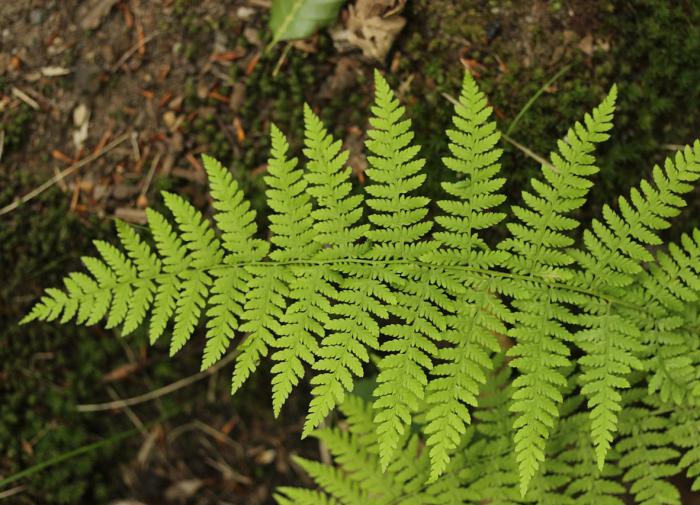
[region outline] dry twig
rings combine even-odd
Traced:
[[[178,390],[188,386],[217,372],[232,361],[237,356],[238,352],[231,352],[229,355],[210,368],[206,370],[172,383],[168,385],[141,395],[121,400],[97,404],[83,404],[75,406],[78,412],[93,412],[114,410],[121,409],[153,400],[172,393]]]
[[[13,86],[12,89],[12,95],[19,99],[28,105],[35,110],[40,110],[40,105],[36,101],[23,91],[18,88]]]
[[[84,166],[96,160],[129,138],[130,133],[128,132],[123,134],[98,152],[92,154],[68,167],[30,192],[19,198],[10,204],[0,209],[0,216],[12,211],[31,200],[52,186],[65,178]]]
[[[138,42],[126,51],[119,59],[109,70],[112,73],[116,72],[122,65],[128,61],[131,56],[145,46],[149,42],[161,34],[161,32],[157,31],[150,34]]]

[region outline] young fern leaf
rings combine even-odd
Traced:
[[[443,163],[462,178],[456,182],[442,182],[443,190],[454,199],[437,202],[444,213],[436,217],[436,222],[442,229],[434,234],[434,239],[442,248],[427,256],[426,260],[439,264],[458,264],[486,268],[504,263],[508,255],[504,250],[491,250],[479,233],[497,224],[506,216],[491,210],[505,201],[505,195],[498,193],[506,179],[496,177],[500,167],[498,161],[502,152],[496,145],[500,137],[494,121],[490,121],[492,110],[470,74],[465,72],[460,98],[453,119],[454,128],[447,131],[451,156],[443,159]],[[428,409],[426,413],[427,424],[423,430],[427,437],[426,443],[430,448],[431,480],[436,480],[448,465],[452,451],[456,448],[470,421],[468,406],[476,407],[480,388],[487,378],[485,373],[491,366],[491,354],[501,349],[496,334],[507,332],[503,320],[508,319],[508,311],[494,294],[488,278],[468,287],[457,297],[456,314],[449,318],[449,328],[442,338],[453,345],[439,349],[437,356],[442,362],[433,367],[427,395]]]
[[[578,221],[566,215],[582,206],[593,183],[588,178],[599,172],[592,154],[596,144],[608,139],[616,97],[615,87],[591,115],[585,115],[584,124],[576,123],[558,143],[559,153],[551,154],[551,165],[542,165],[544,181],[533,179],[532,184],[535,194],[523,191],[525,207],[515,206],[511,209],[520,222],[507,224],[512,237],[504,240],[498,247],[512,252],[507,264],[512,272],[535,278],[566,281],[573,276],[569,265],[574,261],[565,249],[573,244],[573,239],[566,233],[578,226]],[[515,450],[520,472],[521,493],[525,495],[530,481],[545,458],[545,445],[557,419],[559,406],[563,400],[561,390],[566,382],[560,369],[570,365],[567,343],[572,338],[565,325],[576,320],[563,301],[569,301],[571,295],[555,288],[524,285],[514,292],[515,323],[509,333],[516,343],[508,352],[514,358],[510,364],[521,373],[513,382],[514,388],[512,410],[517,416],[514,422],[515,434]]]

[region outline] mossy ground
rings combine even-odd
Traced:
[[[461,2],[453,0],[416,0],[407,6],[407,25],[388,57],[386,71],[407,106],[428,163],[428,192],[436,195],[444,175],[440,162],[445,140],[437,134],[448,127],[452,108],[442,93],[457,95],[465,64],[471,67],[495,108],[500,126],[506,131],[520,110],[548,79],[567,66],[568,70],[544,92],[510,133],[514,139],[544,156],[569,126],[599,101],[614,82],[621,90],[613,137],[599,156],[602,169],[586,217],[633,185],[676,146],[700,137],[700,114],[694,106],[700,97],[700,5],[694,2],[667,2],[662,0],[594,1]],[[113,236],[108,219],[68,211],[68,196],[52,189],[45,197],[0,218],[0,320],[0,385],[3,401],[0,407],[0,477],[133,426],[125,415],[77,414],[75,404],[105,397],[104,374],[133,359],[146,363],[133,376],[113,386],[121,396],[136,394],[196,372],[199,357],[194,350],[168,361],[164,344],[148,352],[144,332],[121,342],[110,332],[53,325],[18,327],[15,323],[42,287],[53,285],[78,264],[80,255],[91,253],[90,239]],[[238,111],[212,97],[198,97],[198,70],[211,53],[216,30],[229,34],[230,43],[248,50],[251,45],[234,15],[207,16],[211,3],[176,0],[172,16],[158,22],[180,43],[178,63],[196,69],[176,84],[184,97],[182,134],[187,148],[211,153],[231,167],[264,217],[263,168],[267,155],[269,121],[273,121],[290,134],[297,153],[301,143],[302,104],[307,101],[317,108],[339,138],[346,139],[349,127],[365,128],[368,114],[372,65],[360,61],[351,73],[352,84],[336,95],[320,97],[318,92],[333,73],[339,58],[327,33],[318,36],[312,53],[291,49],[280,66],[283,45],[257,61],[230,65],[214,90],[227,97],[236,83],[245,83],[246,96]],[[142,440],[138,437],[47,470],[21,483],[27,487],[16,503],[102,503],[124,491],[124,481],[115,475],[115,468],[131,466]],[[47,153],[34,153],[27,141],[37,134],[37,113],[22,105],[2,115],[6,156],[13,167],[0,173],[0,203],[4,204],[40,181],[40,177],[19,169],[28,160],[47,162]],[[176,411],[197,412],[197,418],[219,418],[267,394],[265,380],[254,381],[232,404],[226,394],[227,373],[214,382],[220,403],[207,403],[207,385],[200,384],[137,411],[145,422]],[[536,163],[510,144],[505,144],[504,171],[513,199],[538,168]],[[207,205],[203,186],[171,177],[162,177],[152,185],[183,192]],[[686,225],[698,224],[700,198],[695,198],[684,220]],[[275,480],[274,472],[250,465],[252,478]],[[267,39],[264,14],[255,24],[263,46]],[[117,126],[130,120],[119,109],[108,113]],[[73,83],[71,76],[44,91],[47,95]],[[246,130],[242,140],[230,126],[237,117]],[[104,85],[111,92],[119,92],[119,81],[115,77]],[[295,430],[299,419],[289,415],[285,422]],[[284,443],[294,447],[296,440],[291,434]]]

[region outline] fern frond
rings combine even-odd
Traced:
[[[532,184],[535,194],[523,191],[525,207],[515,206],[511,209],[520,222],[507,224],[512,237],[504,240],[499,247],[511,251],[508,265],[512,272],[553,280],[568,280],[572,275],[569,266],[573,261],[565,249],[573,244],[573,238],[566,234],[578,226],[578,222],[567,214],[582,206],[592,185],[589,177],[598,172],[592,153],[596,144],[606,140],[610,129],[616,96],[615,87],[592,113],[584,117],[584,124],[577,123],[558,144],[559,152],[551,155],[551,165],[542,165],[544,181],[533,179]],[[521,375],[514,380],[513,404],[511,410],[516,413],[515,428],[515,448],[521,479],[521,491],[524,496],[530,482],[545,457],[545,444],[554,426],[562,396],[560,390],[566,384],[560,369],[570,365],[568,348],[565,342],[571,340],[571,334],[565,325],[574,322],[574,318],[566,306],[560,302],[560,297],[566,295],[553,288],[538,288],[524,287],[515,293],[515,324],[509,333],[517,342],[508,354],[514,358],[510,365],[519,370]]]
[[[342,502],[338,501],[324,493],[320,491],[285,486],[277,487],[274,497],[276,502],[280,505],[344,505]]]
[[[153,245],[136,229],[118,221],[118,246],[96,240],[96,256],[82,258],[86,271],[67,274],[61,289],[49,288],[22,322],[41,320],[105,325],[127,335],[148,321],[151,343],[172,327],[171,355],[181,349],[199,326],[206,331],[202,370],[218,362],[238,339],[231,391],[235,393],[268,354],[272,354],[273,411],[275,415],[308,371],[312,398],[302,434],[320,439],[336,461],[333,469],[301,458],[298,462],[324,490],[279,489],[278,503],[449,505],[468,503],[563,505],[579,503],[619,505],[624,482],[640,504],[675,504],[681,499],[668,478],[684,471],[700,487],[700,433],[697,429],[700,383],[700,234],[697,230],[664,248],[660,234],[679,213],[700,173],[700,141],[676,153],[614,207],[608,206],[583,234],[582,247],[574,247],[575,211],[583,205],[597,171],[593,151],[608,135],[615,106],[616,88],[593,112],[570,129],[512,213],[510,236],[492,248],[486,234],[502,221],[499,135],[486,99],[470,75],[465,75],[443,163],[455,178],[442,184],[445,195],[437,202],[433,224],[428,198],[418,195],[427,175],[405,111],[379,72],[366,146],[368,154],[366,197],[350,183],[349,156],[308,105],[304,110],[304,164],[291,157],[287,140],[277,127],[271,126],[271,151],[266,176],[270,240],[258,239],[255,213],[228,169],[209,157],[202,158],[212,192],[213,221],[178,196],[162,193],[174,221],[150,209],[146,212]],[[373,405],[350,395],[371,358],[378,368]],[[337,405],[346,418],[334,428],[318,428]]]
[[[669,420],[658,412],[659,403],[651,401],[642,389],[634,388],[624,392],[623,401],[627,406],[621,413],[619,430],[622,437],[616,445],[616,449],[621,454],[619,465],[624,471],[623,481],[631,484],[629,490],[639,505],[680,505],[680,495],[677,488],[665,479],[677,473],[678,469],[674,461],[680,455],[672,447],[668,428]]]
[[[304,362],[312,366],[318,351],[318,339],[325,335],[324,327],[328,320],[328,295],[333,289],[320,269],[310,269],[303,266],[290,266],[280,270],[288,287],[287,296],[289,300],[280,321],[278,337],[273,344],[277,349],[271,358],[278,363],[272,366],[273,412],[277,417],[283,404],[304,373]],[[271,126],[271,156],[268,163],[268,174],[265,178],[268,188],[266,192],[270,207],[275,212],[270,215],[271,242],[277,247],[270,253],[270,258],[276,261],[302,260],[314,257],[322,247],[314,238],[312,206],[307,189],[308,183],[299,168],[297,158],[287,158],[288,144],[282,133],[275,125]]]
[[[474,434],[466,448],[460,478],[466,490],[466,496],[471,503],[481,503],[490,499],[494,505],[510,505],[523,502],[523,498],[518,489],[519,480],[517,462],[513,451],[514,447],[512,423],[509,419],[509,409],[511,369],[504,365],[504,357],[501,353],[494,358],[494,368],[483,387],[479,407],[474,414],[475,421]]]
[[[590,418],[584,413],[578,413],[561,420],[557,432],[562,439],[563,451],[556,457],[568,468],[567,472],[571,479],[566,488],[566,494],[574,503],[584,505],[624,505],[621,497],[625,492],[625,488],[615,480],[622,473],[610,456],[602,470],[599,469],[596,452],[590,436]]]
[[[281,334],[281,326],[280,321],[283,316],[287,303],[286,298],[289,290],[286,280],[288,276],[287,268],[280,266],[274,267],[252,266],[246,268],[252,276],[248,286],[243,315],[244,322],[240,325],[240,331],[247,333],[247,337],[239,347],[239,353],[236,359],[231,388],[231,394],[235,393],[243,384],[257,367],[261,359],[267,356],[269,350],[275,343],[276,335]]]
[[[681,408],[674,411],[670,417],[668,428],[668,436],[675,446],[684,452],[678,463],[679,467],[685,469],[687,478],[692,479],[691,491],[696,492],[700,491],[700,409],[695,405],[681,407]]]
[[[689,304],[697,303],[700,297],[700,230],[695,229],[691,235],[686,234],[682,235],[680,244],[671,243],[666,250],[657,251],[655,262],[637,276],[637,282],[643,286],[651,301],[663,307],[666,311],[657,316],[652,328],[646,333],[644,341],[648,358],[645,363],[650,375],[648,382],[648,390],[650,394],[657,393],[663,402],[672,401],[678,405],[693,401],[692,396],[700,396],[694,390],[699,371],[697,365],[700,360],[700,341],[697,337],[697,331],[693,327],[693,312],[687,309]]]
[[[223,256],[219,240],[210,225],[198,210],[180,196],[163,191],[164,202],[172,213],[180,232],[180,236],[189,252],[185,260],[191,267],[179,273],[182,280],[174,314],[174,326],[170,349],[171,356],[181,349],[190,338],[200,318],[208,297],[212,279],[206,269],[221,264]]]

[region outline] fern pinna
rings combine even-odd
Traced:
[[[577,211],[584,204],[597,171],[594,148],[609,137],[616,99],[614,86],[602,103],[567,132],[518,203],[505,213],[500,173],[500,136],[485,97],[467,73],[446,142],[445,167],[453,173],[434,209],[420,190],[427,176],[405,110],[378,71],[367,143],[369,169],[364,193],[352,189],[347,154],[309,107],[305,108],[304,168],[291,156],[285,136],[273,124],[266,182],[271,239],[259,239],[253,211],[229,171],[211,157],[202,158],[210,181],[216,227],[181,196],[163,193],[176,227],[164,216],[150,209],[147,215],[155,249],[125,223],[116,224],[124,250],[96,241],[99,258],[83,258],[90,274],[70,273],[63,289],[49,289],[23,321],[58,319],[92,325],[103,319],[126,335],[148,320],[152,343],[171,326],[170,354],[182,349],[202,319],[206,321],[203,370],[237,346],[232,388],[237,391],[265,357],[272,357],[272,408],[277,416],[289,394],[308,372],[312,396],[303,434],[320,437],[336,458],[338,468],[299,460],[324,490],[281,489],[279,503],[617,503],[629,492],[642,504],[679,503],[678,490],[665,478],[683,471],[700,489],[700,338],[700,231],[695,230],[665,247],[659,235],[680,212],[700,173],[700,141],[679,151],[627,196],[620,198],[582,231],[582,243],[576,243]],[[374,401],[368,405],[349,394],[359,378],[376,366]],[[318,427],[339,404],[348,417],[349,431]],[[488,232],[503,221],[510,235],[494,244]]]

